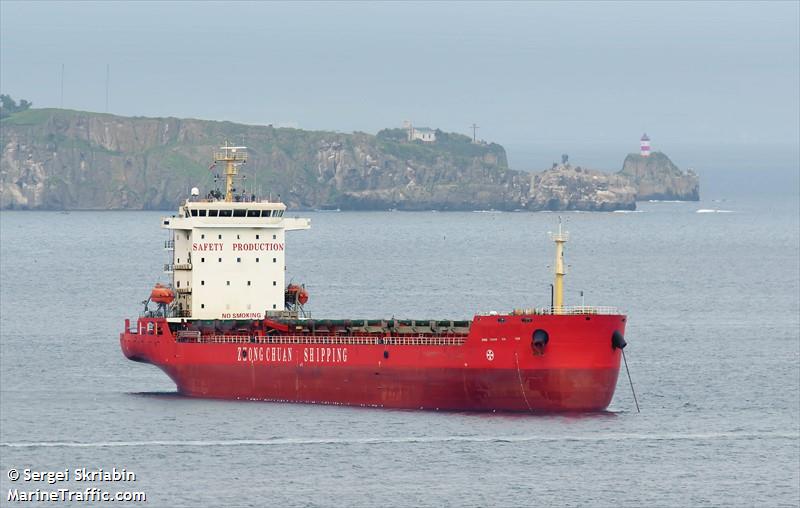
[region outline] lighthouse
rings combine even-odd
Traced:
[[[643,157],[648,157],[650,154],[650,139],[645,132],[640,139],[640,155]]]

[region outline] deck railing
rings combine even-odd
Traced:
[[[462,346],[468,337],[463,335],[388,337],[352,336],[260,336],[238,335],[185,335],[180,332],[176,338],[176,342],[209,343],[245,343],[268,344],[299,344],[322,345],[421,345],[444,346]]]
[[[547,307],[535,309],[535,314],[555,315],[617,315],[621,313],[616,307],[608,306],[563,306],[561,307]]]
[[[495,312],[485,312],[478,314],[482,316],[496,316],[500,317],[517,316],[546,315],[618,315],[622,313],[618,308],[609,306],[587,306],[582,306],[543,307],[537,308],[516,309],[507,314]]]

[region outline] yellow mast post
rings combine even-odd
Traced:
[[[233,185],[234,179],[238,174],[238,166],[242,164],[246,163],[247,157],[246,147],[242,146],[230,146],[226,140],[224,147],[220,147],[220,152],[214,152],[214,163],[222,162],[226,162],[225,174],[226,178],[225,197],[226,202],[233,202]]]
[[[564,260],[564,245],[568,240],[568,232],[562,230],[562,224],[560,216],[559,219],[559,227],[557,233],[551,233],[551,239],[556,243],[556,256],[554,272],[554,289],[553,314],[562,314],[564,305],[564,276],[566,273],[566,266]]]

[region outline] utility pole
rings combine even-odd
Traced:
[[[64,79],[65,65],[66,64],[62,63],[61,70],[60,91],[60,108],[63,109],[64,105]]]
[[[106,84],[105,107],[105,112],[108,113],[109,111],[109,92],[110,70],[110,64],[107,63],[106,70]]]
[[[474,123],[471,126],[471,127],[473,131],[473,143],[475,143],[477,142],[476,137],[476,132],[479,127],[479,126]]]

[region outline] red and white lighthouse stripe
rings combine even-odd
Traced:
[[[645,132],[640,140],[640,155],[647,158],[650,154],[651,149],[650,146],[650,139]]]

